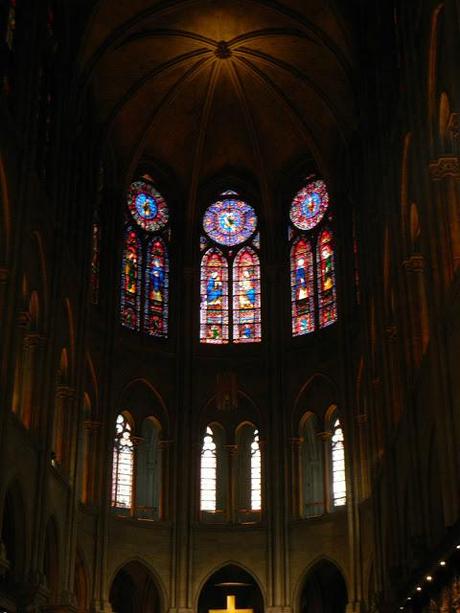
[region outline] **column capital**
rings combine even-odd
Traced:
[[[84,430],[90,432],[90,433],[94,433],[100,430],[102,426],[102,422],[95,421],[93,420],[88,419],[83,422],[83,424]]]
[[[290,437],[289,440],[290,444],[292,448],[298,448],[302,445],[303,441],[303,438],[301,437]]]
[[[332,437],[332,431],[325,431],[321,432],[318,432],[316,435],[319,439],[326,442],[330,440]]]
[[[227,450],[231,456],[235,456],[237,455],[239,450],[239,446],[236,444],[227,444],[223,446],[227,449]]]
[[[425,263],[423,255],[419,254],[413,254],[408,258],[403,261],[403,267],[406,271],[411,273],[414,272],[418,273],[423,272],[425,267]]]
[[[21,328],[27,328],[29,325],[31,321],[31,315],[29,311],[28,310],[24,310],[19,312],[17,319],[18,326]]]
[[[447,177],[452,177],[456,179],[460,179],[460,158],[455,155],[445,155],[437,158],[429,163],[429,169],[432,179],[436,181],[439,181]]]
[[[69,400],[70,400],[74,399],[75,395],[75,389],[67,385],[59,384],[58,384],[56,388],[56,397],[60,399]]]
[[[390,341],[393,341],[397,339],[398,333],[396,325],[392,324],[390,324],[385,327],[385,333],[387,337]]]
[[[39,347],[44,345],[46,341],[46,337],[36,332],[29,332],[24,337],[24,347],[29,348]]]
[[[7,560],[7,555],[6,548],[3,542],[3,541],[0,540],[0,577],[4,575],[9,569],[10,567],[10,563],[8,559]]]
[[[163,439],[162,439],[158,441],[158,443],[159,449],[164,451],[165,450],[169,449],[172,445],[174,441],[170,439],[169,440]]]
[[[451,134],[451,138],[455,141],[456,140],[460,140],[460,113],[451,113],[449,119],[447,127],[448,132]]]

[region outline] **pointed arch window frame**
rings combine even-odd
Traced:
[[[120,324],[124,327],[157,339],[167,339],[169,335],[170,287],[170,236],[171,232],[169,210],[167,203],[158,191],[154,183],[149,176],[145,175],[139,179],[132,181],[130,188],[134,185],[145,184],[147,193],[157,193],[161,199],[163,216],[166,208],[166,214],[163,225],[150,230],[138,223],[132,213],[128,198],[125,205],[124,224],[124,233],[122,263],[120,309]],[[126,302],[126,236],[131,231],[138,239],[138,262],[136,316],[135,324],[131,325],[124,315],[124,309]],[[155,265],[155,256],[152,252],[152,246],[156,243],[161,244],[163,251],[163,267]],[[157,284],[157,288],[151,288]]]
[[[296,225],[291,217],[292,207],[297,198],[291,199],[289,207],[289,259],[290,281],[291,318],[291,334],[293,338],[303,337],[327,327],[337,322],[338,318],[337,289],[335,270],[336,252],[333,225],[333,206],[327,191],[328,204],[316,225],[307,229],[303,229]],[[320,282],[326,277],[322,265],[325,261],[320,252],[322,238],[326,233],[330,238],[327,244],[332,245],[329,265],[331,269],[328,279],[332,281],[332,286],[328,300],[320,300],[324,297],[325,291]],[[304,270],[298,268],[298,258],[296,249],[301,242],[309,246],[309,263]],[[318,178],[309,178],[303,185],[298,194],[311,184],[318,183]],[[303,282],[305,296],[299,298],[299,288]],[[307,314],[307,322],[301,319]]]
[[[200,258],[200,327],[199,338],[200,344],[235,345],[250,343],[258,343],[262,341],[262,306],[262,281],[260,255],[260,231],[257,213],[251,220],[253,224],[253,230],[250,235],[240,242],[234,245],[219,244],[202,227],[200,242],[201,253]],[[227,307],[227,315],[225,323],[225,336],[220,339],[213,339],[207,333],[206,324],[204,318],[207,311],[206,304],[206,287],[204,283],[203,266],[209,254],[215,252],[219,252],[223,258],[226,264],[225,270],[224,297]],[[242,295],[241,288],[241,281],[235,273],[238,260],[246,252],[251,252],[254,259],[253,267],[256,271],[256,276],[252,281],[256,286],[247,288],[247,295],[255,298],[254,307],[247,311],[253,311],[252,321],[243,322],[241,317],[245,309],[236,308],[238,297]],[[231,189],[219,192],[219,198],[228,198],[240,200],[247,205],[247,201],[238,192]],[[237,327],[246,323],[252,325],[253,337],[242,338],[244,329],[240,332]],[[212,204],[205,209],[201,218],[202,225],[206,214]]]

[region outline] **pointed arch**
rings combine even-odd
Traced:
[[[323,449],[324,445],[319,436],[320,432],[319,421],[315,413],[309,412],[301,419],[301,456],[302,476],[301,493],[302,491],[301,512],[302,517],[307,518],[322,515],[325,511],[324,472],[324,458]]]
[[[216,248],[211,248],[204,253],[201,263],[200,282],[201,303],[200,314],[200,338],[202,343],[210,343],[219,344],[228,343],[229,335],[228,277],[228,262],[220,250]]]
[[[128,328],[138,331],[140,324],[141,276],[142,264],[142,258],[141,245],[136,233],[132,227],[127,227],[125,235],[125,239],[122,271],[121,294],[121,323]]]
[[[130,513],[133,503],[134,454],[133,425],[131,417],[127,412],[117,414],[113,450],[112,481],[112,507],[117,509],[117,511],[124,510]]]
[[[240,343],[259,342],[261,339],[261,300],[260,277],[260,265],[258,256],[252,248],[248,247],[243,247],[237,254],[233,263],[233,343]]]
[[[168,312],[169,290],[169,261],[167,248],[164,242],[160,237],[156,236],[149,241],[147,249],[145,272],[145,293],[144,316],[144,328],[145,332],[152,336],[163,338],[167,337],[168,331]]]
[[[314,278],[313,255],[310,241],[301,235],[296,239],[291,248],[290,260],[291,278],[292,331],[293,336],[297,336],[309,333],[315,331],[314,300]]]
[[[318,291],[319,325],[321,329],[332,324],[337,320],[337,311],[336,288],[335,273],[334,250],[332,230],[326,228],[321,233],[318,239],[317,250],[317,275]]]

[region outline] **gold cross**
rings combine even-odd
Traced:
[[[226,609],[218,610],[209,610],[209,613],[253,613],[253,609],[236,609],[235,606],[235,596],[233,595],[227,595],[227,607]]]

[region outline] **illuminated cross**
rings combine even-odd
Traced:
[[[218,610],[209,610],[209,613],[253,613],[253,609],[236,609],[235,606],[235,596],[233,595],[227,595],[227,607],[226,609]]]

